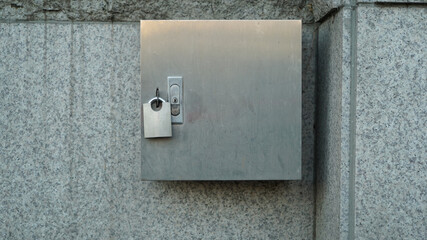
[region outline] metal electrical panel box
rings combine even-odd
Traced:
[[[145,138],[142,132],[142,180],[290,180],[301,179],[301,54],[301,21],[295,20],[145,20],[141,22],[141,106],[154,98],[159,97],[171,104],[172,137],[163,138]]]

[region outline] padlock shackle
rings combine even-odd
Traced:
[[[165,100],[159,97],[155,97],[151,99],[147,102],[151,104],[153,102],[151,101],[158,100],[159,100],[163,102],[167,102]]]

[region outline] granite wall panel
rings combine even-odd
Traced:
[[[396,4],[403,4],[420,3],[426,3],[426,1],[424,0],[357,0],[357,2],[364,3],[373,3]]]
[[[143,1],[135,0],[94,0],[90,1],[74,0],[52,0],[48,1],[32,0],[4,0],[0,2],[0,19],[15,20],[48,20],[83,21],[138,21],[144,19],[301,19],[305,23],[313,23],[313,5],[312,0],[283,0],[279,1],[275,0],[258,1],[244,0],[213,0],[209,1],[203,0],[147,0]]]
[[[426,203],[427,189],[427,93],[427,50],[426,23],[427,9],[419,4],[406,7],[392,6],[387,7],[363,6],[358,8],[357,56],[358,81],[357,85],[356,136],[356,177],[355,187],[356,218],[355,235],[357,239],[368,239],[378,235],[382,239],[424,239],[427,235],[426,221],[427,211]]]
[[[139,23],[125,23],[27,22],[23,23],[3,22],[0,26],[0,148],[0,239],[108,239],[283,239],[312,239],[314,228],[314,131],[316,40],[315,25],[303,25],[303,181],[229,182],[143,182],[140,175],[141,153],[139,33]]]
[[[343,8],[319,26],[318,34],[318,61],[317,65],[318,71],[316,116],[317,120],[316,170],[317,174],[316,185],[316,239],[348,239],[348,233],[349,165],[349,141],[350,103],[350,9]]]

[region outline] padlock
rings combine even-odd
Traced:
[[[143,104],[143,113],[144,135],[145,138],[155,138],[168,137],[172,137],[171,112],[171,107],[170,103],[159,97],[156,97],[147,102]],[[162,101],[161,105],[157,102],[155,102],[158,108],[154,109],[152,105],[154,101]]]

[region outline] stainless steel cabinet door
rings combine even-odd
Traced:
[[[288,180],[301,178],[301,21],[273,20],[257,21],[234,20],[228,21],[219,20],[205,21],[141,21],[141,78],[142,104],[153,98],[156,87],[160,88],[160,97],[168,99],[168,76],[182,76],[182,84],[183,124],[172,124],[173,137],[162,139],[142,139],[142,179],[147,180]]]

